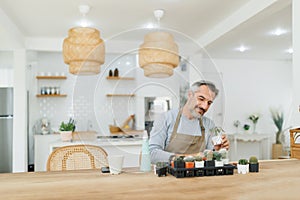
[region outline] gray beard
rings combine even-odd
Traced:
[[[197,113],[193,108],[191,111],[191,114],[194,118],[199,119],[201,118],[201,114]]]

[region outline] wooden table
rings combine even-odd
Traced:
[[[260,162],[260,173],[238,174],[235,171],[234,175],[220,176],[185,178],[176,178],[170,175],[166,177],[158,177],[151,172],[147,173],[133,172],[126,171],[119,175],[102,174],[99,170],[72,171],[66,172],[48,172],[0,174],[0,199],[31,199],[114,199],[183,199],[207,199],[211,200],[218,199],[222,200],[227,199],[252,199],[300,199],[299,187],[300,185],[300,160],[279,160],[267,162]]]

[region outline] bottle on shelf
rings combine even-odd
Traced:
[[[109,77],[112,77],[113,75],[113,74],[112,70],[109,70]]]
[[[151,165],[150,154],[149,145],[148,134],[146,130],[144,130],[143,137],[143,139],[142,150],[141,155],[142,153],[141,158],[140,171],[144,172],[148,172],[151,171]]]
[[[114,77],[118,77],[119,75],[119,71],[117,67],[114,71]]]

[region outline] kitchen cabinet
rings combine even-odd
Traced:
[[[35,166],[35,171],[46,171],[47,161],[48,157],[52,151],[56,148],[63,146],[70,145],[83,144],[87,144],[96,145],[101,147],[110,155],[124,155],[124,162],[123,167],[139,167],[139,159],[142,146],[142,137],[134,138],[118,138],[116,139],[104,138],[93,140],[85,140],[69,142],[62,142],[59,134],[50,134],[48,135],[35,135]]]
[[[60,134],[50,134],[46,135],[34,135],[34,165],[35,171],[46,171],[46,165],[49,154],[50,156],[49,147],[50,143],[60,140]]]

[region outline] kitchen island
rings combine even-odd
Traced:
[[[24,200],[29,199],[110,199],[210,199],[220,199],[224,200],[245,199],[290,199],[299,199],[299,195],[298,191],[300,183],[300,160],[293,159],[289,160],[277,160],[260,162],[260,173],[237,174],[235,170],[234,175],[185,178],[176,178],[168,174],[166,177],[158,177],[151,172],[143,173],[130,169],[124,169],[124,172],[119,175],[104,174],[97,170],[70,171],[60,172],[37,172],[15,173],[0,174],[0,199],[20,199]]]
[[[114,137],[118,135],[112,137],[104,136],[98,137],[92,140],[75,140],[71,142],[62,142],[59,134],[53,134],[51,135],[35,135],[35,171],[46,171],[46,166],[48,157],[52,151],[56,148],[69,145],[86,144],[99,146],[103,148],[109,155],[124,155],[124,167],[139,167],[139,157],[142,145],[142,136],[126,137]]]

